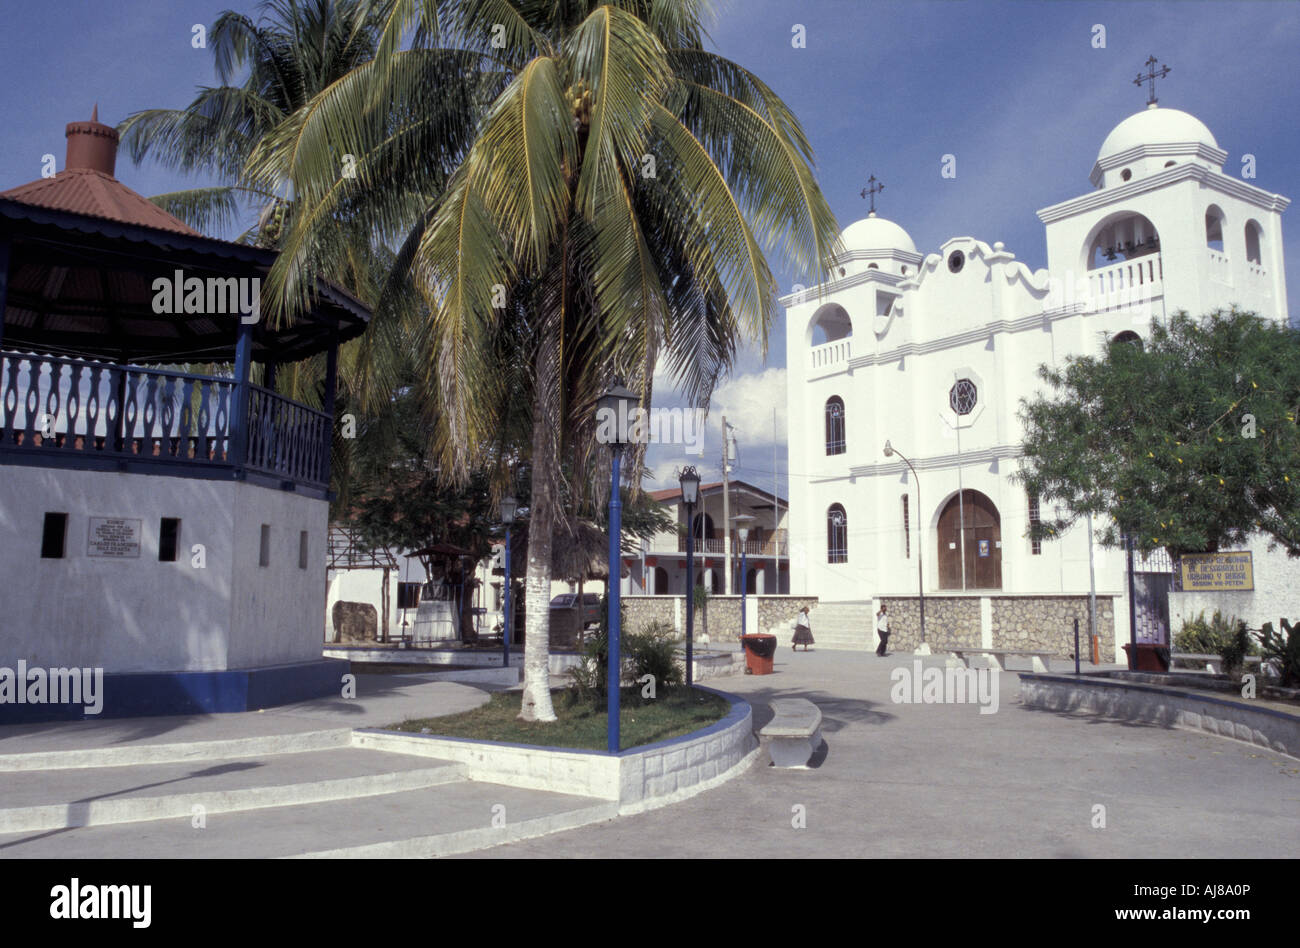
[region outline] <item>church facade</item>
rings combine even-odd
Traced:
[[[1196,316],[1232,304],[1286,322],[1281,216],[1290,201],[1223,172],[1227,155],[1204,124],[1186,112],[1152,106],[1122,121],[1104,140],[1091,173],[1092,191],[1038,211],[1046,236],[1048,267],[1032,272],[1002,245],[964,236],[950,238],[935,252],[921,254],[902,227],[874,214],[847,227],[831,281],[786,296],[792,592],[816,595],[824,601],[895,602],[909,610],[923,587],[931,616],[929,641],[943,645],[944,627],[968,644],[984,643],[1031,599],[1060,604],[1088,596],[1090,581],[1089,537],[1081,527],[1052,542],[1031,542],[1025,535],[1033,517],[1052,518],[1014,480],[1022,435],[1019,401],[1040,391],[1039,364],[1060,365],[1067,355],[1100,354],[1111,341],[1141,342],[1153,317],[1163,321],[1181,308]],[[1130,638],[1124,555],[1097,547],[1090,553],[1096,588],[1112,623],[1101,661],[1125,660],[1120,646]]]

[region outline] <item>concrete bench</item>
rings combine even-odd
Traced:
[[[1222,659],[1221,655],[1206,653],[1194,653],[1172,652],[1170,658],[1171,668],[1175,661],[1182,660],[1204,663],[1206,672],[1216,675],[1221,674]],[[1244,658],[1244,663],[1248,665],[1261,663],[1261,657],[1250,655]]]
[[[970,656],[981,655],[987,656],[991,670],[1005,671],[1006,656],[1011,655],[1031,658],[1032,670],[1037,673],[1049,673],[1050,669],[1047,662],[1054,653],[1050,651],[1003,648],[988,649],[978,648],[956,648],[950,647],[949,650],[964,667],[970,668]]]
[[[775,717],[760,730],[760,742],[767,747],[773,764],[778,767],[806,767],[812,756],[822,742],[820,727],[822,715],[814,703],[806,699],[796,698],[792,699],[777,699],[770,702]]]

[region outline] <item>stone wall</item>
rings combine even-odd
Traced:
[[[981,633],[980,598],[976,596],[960,597],[937,597],[925,596],[926,639],[932,650],[939,651],[952,646],[980,647]],[[916,597],[882,597],[880,601],[886,606],[890,622],[889,651],[914,651],[920,644],[920,627],[918,601]],[[879,641],[872,635],[872,642]]]
[[[645,626],[655,621],[663,622],[670,626],[674,625],[675,601],[681,597],[665,596],[622,596],[621,601],[624,607],[629,631],[641,632]]]
[[[1086,662],[1091,656],[1091,646],[1088,640],[1088,596],[925,596],[927,642],[934,652],[961,646],[972,648],[984,647],[982,603],[988,602],[991,613],[989,644],[993,647],[1008,647],[1051,652],[1056,655],[1067,656],[1073,653],[1073,618],[1079,618],[1081,651]],[[891,650],[912,651],[919,645],[919,614],[917,597],[883,597],[880,601],[889,608],[891,634],[889,646]],[[1098,595],[1097,600],[1100,654],[1104,662],[1112,661],[1115,638],[1114,597]]]
[[[763,632],[771,632],[773,626],[778,627],[776,632],[783,643],[791,637],[791,629],[799,612],[806,606],[815,612],[819,601],[816,596],[783,596],[781,597],[760,597],[758,608],[758,629]]]
[[[994,646],[1009,646],[1018,648],[1050,651],[1057,655],[1066,656],[1074,653],[1073,620],[1079,619],[1081,653],[1084,661],[1091,659],[1088,617],[1088,596],[1024,596],[1018,597],[992,597],[992,641]],[[1114,606],[1112,597],[1097,596],[1097,631],[1101,642],[1099,651],[1103,661],[1110,661],[1114,653]]]
[[[740,636],[742,596],[736,595],[726,596],[718,595],[708,598],[706,622],[705,610],[696,609],[694,620],[694,633],[698,640],[707,633],[711,642],[736,642]],[[658,620],[674,626],[676,616],[681,616],[676,626],[679,635],[685,635],[685,611],[681,596],[625,596],[621,600],[625,607],[628,626],[632,631],[639,631],[650,622]],[[745,598],[757,601],[757,624],[755,628],[746,628],[750,632],[766,632],[774,625],[788,630],[799,611],[805,604],[816,609],[817,597],[805,596],[776,596],[752,595]]]

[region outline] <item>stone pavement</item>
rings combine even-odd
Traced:
[[[1300,841],[1300,761],[1213,736],[1027,709],[1017,704],[1018,676],[1001,675],[998,713],[981,715],[976,704],[892,704],[890,670],[913,665],[912,655],[782,650],[773,675],[723,678],[707,683],[751,700],[758,729],[769,720],[774,697],[808,697],[821,707],[826,744],[809,770],[779,770],[757,765],[723,785],[657,811],[615,819],[609,802],[467,781],[441,761],[346,748],[350,728],[383,725],[410,717],[451,713],[480,705],[496,686],[429,681],[418,676],[358,676],[358,699],[325,699],[247,714],[115,720],[0,728],[0,810],[10,832],[0,831],[0,857],[282,856],[329,851],[331,855],[404,856],[471,852],[484,857],[1048,856],[1117,857],[1293,856]],[[486,804],[508,805],[514,842],[496,846]],[[187,792],[216,806],[205,830],[191,828]],[[137,821],[83,827],[77,821],[97,810]],[[1096,805],[1105,806],[1106,828],[1091,828]],[[232,751],[214,756],[212,743],[232,742]],[[806,828],[791,825],[801,813]]]
[[[912,664],[913,655],[780,650],[774,675],[719,679],[711,685],[743,695],[754,705],[756,729],[772,717],[766,702],[779,697],[808,697],[822,709],[825,746],[810,770],[779,770],[760,765],[719,787],[664,809],[473,853],[480,858],[558,857],[1066,857],[1115,858],[1294,857],[1300,843],[1300,760],[1208,735],[1023,708],[1017,703],[1018,677],[1013,670],[1000,676],[1000,710],[983,716],[976,705],[893,704],[890,699],[890,670]],[[1106,828],[1091,828],[1095,805],[1105,806]],[[792,827],[801,806],[807,828]],[[1064,672],[1068,663],[1057,659],[1052,669]]]
[[[0,726],[0,758],[8,755],[112,749],[121,753],[153,745],[295,735],[326,730],[378,727],[411,718],[449,714],[470,710],[486,702],[497,686],[424,680],[419,676],[391,675],[357,675],[357,698],[328,697],[253,712],[88,720],[82,721]]]

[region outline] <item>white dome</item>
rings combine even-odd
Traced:
[[[1104,140],[1097,158],[1098,162],[1137,146],[1191,143],[1201,143],[1218,150],[1217,142],[1207,126],[1194,116],[1179,110],[1156,107],[1148,109],[1130,116],[1117,125]]]
[[[847,227],[841,234],[841,239],[846,251],[900,250],[909,253],[916,253],[916,248],[911,238],[903,228],[894,222],[875,216],[871,216],[857,221]]]

